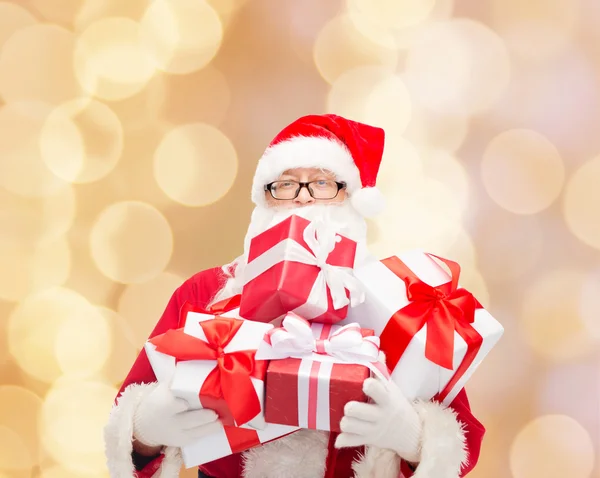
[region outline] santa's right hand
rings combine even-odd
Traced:
[[[190,410],[188,404],[185,400],[175,397],[169,389],[167,384],[159,383],[153,391],[142,399],[136,409],[133,422],[133,435],[134,439],[149,447],[164,446],[183,447],[202,437],[217,432],[222,426],[217,414],[213,410],[207,409],[200,409]]]

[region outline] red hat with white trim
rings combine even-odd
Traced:
[[[382,194],[376,187],[376,181],[383,153],[385,136],[383,129],[349,120],[336,115],[311,115],[300,118],[282,130],[272,141],[259,161],[252,185],[252,200],[258,206],[266,206],[264,185],[278,179],[283,172],[297,168],[319,168],[330,171],[336,175],[336,180],[346,182],[348,195],[352,205],[362,217],[371,217],[377,214],[383,209],[385,202]]]

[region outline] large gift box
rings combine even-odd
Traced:
[[[346,317],[349,304],[356,305],[365,299],[360,284],[353,275],[357,243],[337,233],[323,221],[310,221],[297,215],[292,215],[252,239],[249,247],[248,262],[243,271],[244,284],[240,308],[240,314],[247,319],[266,322],[282,319],[286,313],[292,311],[306,319],[324,323],[335,323]]]
[[[248,321],[239,318],[239,309],[235,307],[235,301],[225,301],[208,310],[199,309],[186,304],[182,307],[183,327],[172,329],[147,341],[145,350],[158,381],[170,383],[170,388],[174,395],[187,401],[191,408],[209,408],[217,412],[224,427],[218,432],[181,449],[186,468],[196,466],[249,448],[293,432],[297,428],[266,425],[263,412],[264,384],[267,362],[255,358],[256,350],[273,325]]]
[[[384,379],[388,378],[386,366],[378,362],[379,350],[379,339],[373,336],[373,331],[362,329],[356,324],[341,326],[309,322],[293,313],[288,313],[282,323],[282,327],[271,329],[257,352],[257,357],[271,360],[267,369],[265,408],[266,422],[305,428],[340,432],[339,423],[344,414],[344,405],[350,401],[367,401],[362,389],[364,380],[373,372]]]
[[[470,292],[459,286],[460,265],[454,262],[416,250],[379,261],[373,258],[355,269],[355,275],[365,287],[366,300],[356,308],[352,308],[344,322],[359,322],[361,326],[373,329],[380,338],[382,351],[386,353],[387,365],[392,372],[392,380],[397,383],[409,399],[437,399],[447,405],[451,403],[482,361],[502,336],[503,328],[481,305]]]

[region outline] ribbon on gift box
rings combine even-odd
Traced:
[[[238,294],[230,298],[219,301],[208,307],[200,307],[186,300],[180,309],[178,328],[183,327],[186,319],[189,312],[199,313],[209,315],[219,316],[240,307],[241,298],[241,294]]]
[[[323,363],[333,364],[337,363],[361,365],[367,367],[378,377],[384,380],[389,380],[390,375],[386,366],[379,361],[379,338],[372,336],[363,336],[359,325],[355,323],[345,325],[331,333],[332,328],[337,327],[329,324],[312,324],[291,311],[285,317],[280,327],[269,330],[265,335],[264,344],[260,346],[257,355],[262,359],[276,360],[290,358],[302,359],[301,368],[310,372],[310,376],[303,380],[308,388],[308,392],[302,395],[306,397],[307,403],[299,403],[299,413],[307,413],[305,421],[300,417],[300,423],[305,422],[309,428],[316,429],[318,410],[318,382],[320,375],[319,366]],[[319,337],[315,337],[311,326],[322,326]],[[305,364],[304,360],[310,361]]]
[[[241,425],[250,421],[261,412],[260,402],[250,377],[264,380],[267,362],[255,359],[256,350],[244,350],[227,353],[223,351],[243,325],[243,320],[217,316],[213,319],[200,322],[207,341],[186,334],[182,329],[172,329],[150,340],[158,352],[175,357],[177,361],[202,360],[216,360],[217,365],[207,376],[200,389],[200,401],[203,407],[215,410],[221,410],[220,401],[225,401],[236,424]],[[221,417],[225,423],[230,423],[229,417]]]
[[[458,263],[431,254],[427,255],[439,260],[450,269],[451,280],[436,287],[431,286],[422,281],[416,274],[397,257],[393,256],[380,261],[405,283],[407,296],[410,303],[395,313],[389,321],[381,334],[381,347],[386,352],[388,368],[393,369],[415,335],[426,324],[427,332],[425,352],[426,358],[432,362],[447,369],[453,370],[454,342],[454,334],[455,330],[467,343],[467,351],[449,383],[436,397],[439,401],[445,398],[473,362],[483,342],[483,338],[471,325],[475,318],[475,310],[482,307],[470,292],[458,286],[460,267]]]
[[[256,278],[272,267],[281,262],[288,261],[301,263],[319,267],[320,271],[315,281],[307,302],[315,305],[324,312],[328,310],[327,289],[330,291],[334,309],[338,310],[348,305],[355,306],[365,301],[365,293],[360,282],[354,276],[351,268],[331,265],[327,261],[329,255],[334,249],[341,238],[329,227],[322,222],[313,221],[309,223],[303,232],[303,238],[310,250],[309,251],[297,242],[290,239],[281,242],[247,264],[244,270],[244,279],[246,283]]]

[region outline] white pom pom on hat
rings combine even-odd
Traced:
[[[376,187],[376,181],[383,153],[385,134],[383,129],[349,120],[336,115],[326,115],[311,115],[300,118],[282,130],[273,140],[259,161],[252,185],[252,200],[258,206],[266,206],[264,186],[269,183],[278,179],[283,172],[297,168],[322,168],[335,174],[337,179],[346,183],[350,201],[355,210],[364,217],[373,217],[385,207],[384,197]]]

